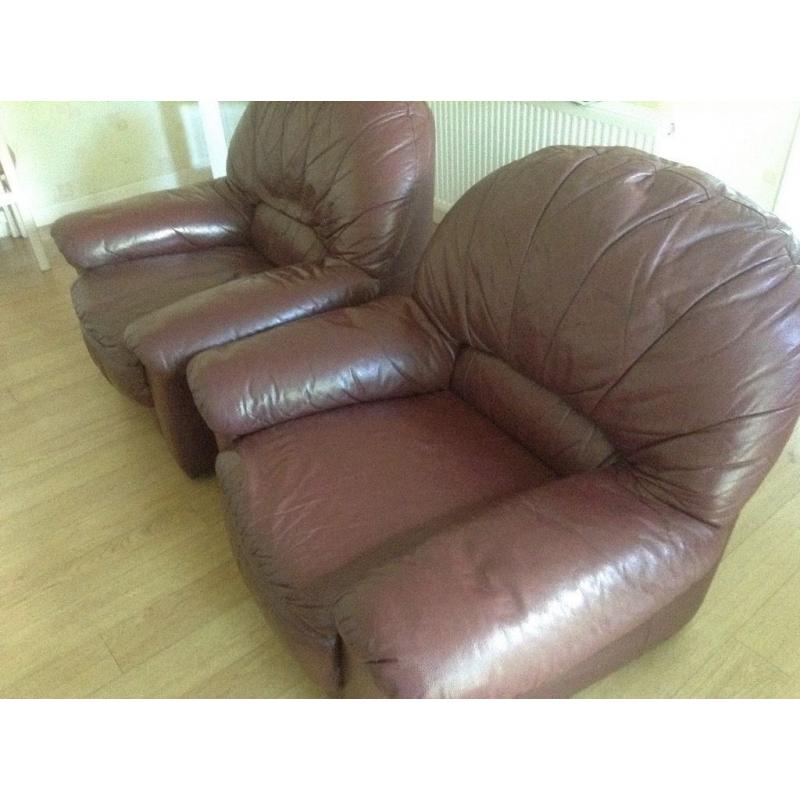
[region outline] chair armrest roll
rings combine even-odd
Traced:
[[[384,694],[403,697],[503,697],[523,695],[556,681],[566,671],[593,657],[706,577],[718,561],[726,537],[719,531],[642,493],[627,467],[611,467],[538,486],[483,510],[463,522],[442,530],[411,552],[372,570],[335,604],[335,622],[344,641]]]
[[[437,331],[411,297],[401,296],[385,296],[359,307],[339,309],[285,325],[220,348],[205,351],[191,360],[186,373],[197,405],[207,424],[220,437],[231,439],[297,417],[353,403],[407,396],[442,389],[448,385],[454,362],[454,348]]]
[[[51,235],[67,261],[80,271],[143,257],[187,252],[222,245],[243,245],[249,243],[249,232],[253,207],[223,178],[190,186],[145,194],[115,203],[61,217],[51,227]]]
[[[144,316],[129,325],[125,332],[126,344],[150,371],[171,371],[184,367],[191,357],[204,350],[243,338],[292,320],[342,306],[357,305],[373,298],[378,292],[378,282],[356,267],[327,259],[323,261],[279,268],[233,280],[189,296]]]

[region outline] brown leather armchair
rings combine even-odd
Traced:
[[[186,472],[194,476],[213,468],[216,442],[195,409],[185,379],[185,364],[198,352],[319,311],[364,302],[383,292],[410,292],[414,270],[432,229],[434,132],[431,114],[425,103],[388,102],[316,103],[263,102],[249,104],[230,143],[227,178],[175,190],[159,192],[61,218],[51,228],[54,241],[79,274],[71,292],[89,353],[110,382],[135,401],[155,407],[160,426],[175,457]]]
[[[388,297],[303,320],[200,355],[189,364],[189,383],[207,423],[233,444],[217,460],[234,548],[244,576],[266,611],[277,619],[299,657],[328,690],[407,697],[558,696],[571,694],[675,632],[691,618],[703,599],[739,511],[780,454],[800,411],[800,277],[797,246],[786,227],[706,174],[629,148],[547,148],[500,169],[473,187],[442,221],[423,257],[412,297]]]

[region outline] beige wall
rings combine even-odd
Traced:
[[[800,118],[794,137],[791,151],[788,159],[775,209],[775,213],[793,228],[796,236],[800,240]]]
[[[675,136],[666,138],[663,156],[695,166],[718,177],[768,210],[773,210],[800,112],[800,102],[721,102],[706,101],[663,103],[657,104],[676,124]]]
[[[150,190],[172,187],[209,176],[208,161],[196,102],[2,102],[0,108],[5,135],[15,152],[21,181],[25,187],[38,225],[48,224],[62,214]]]

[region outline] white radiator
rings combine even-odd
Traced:
[[[672,123],[656,110],[629,104],[509,101],[430,101],[436,125],[436,169],[435,214],[437,221],[469,187],[498,167],[544,147],[556,144],[591,145],[624,145],[659,154],[663,138],[671,134],[673,129]]]

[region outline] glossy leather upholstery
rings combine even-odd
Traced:
[[[53,239],[79,274],[71,292],[88,350],[105,376],[122,392],[142,404],[154,405],[163,433],[178,462],[192,476],[211,469],[216,451],[214,438],[195,410],[185,379],[185,366],[192,354],[319,311],[364,302],[383,292],[410,292],[415,267],[432,228],[433,122],[425,103],[250,103],[229,146],[228,177],[180,189],[154,193],[60,219],[52,226]]]
[[[301,661],[331,691],[406,697],[557,696],[572,693],[677,631],[699,607],[741,508],[778,457],[800,413],[800,276],[797,245],[784,225],[704,173],[632,149],[559,147],[543,150],[498,170],[472,188],[445,217],[424,253],[412,297],[384,297],[355,308],[335,310],[208,351],[190,361],[188,380],[203,417],[229,446],[217,459],[233,546],[244,575],[263,607],[280,625]]]

